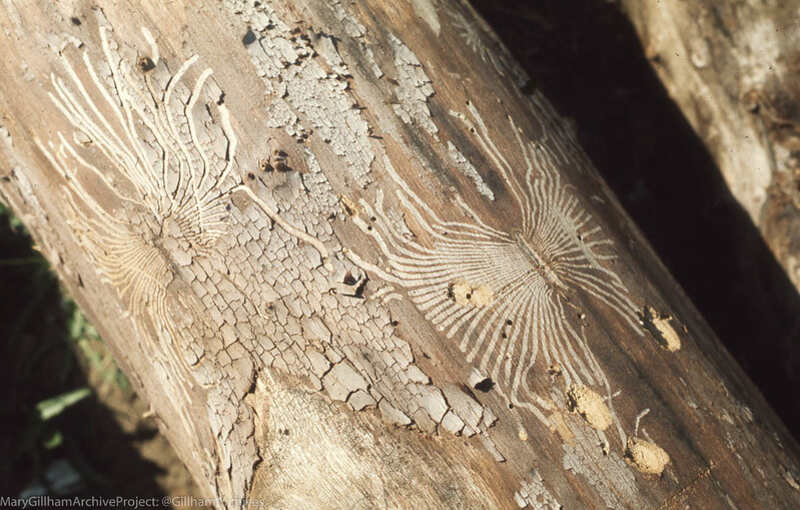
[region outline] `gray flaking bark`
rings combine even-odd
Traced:
[[[634,475],[618,453],[613,451],[606,453],[600,448],[586,448],[587,444],[602,444],[602,439],[595,437],[591,437],[594,433],[585,431],[583,427],[571,425],[574,420],[568,417],[568,425],[575,437],[574,442],[563,442],[564,455],[562,462],[564,468],[578,476],[584,477],[588,483],[594,487],[605,505],[609,508],[618,510],[628,508],[642,508],[646,506],[643,499],[639,496],[638,492],[630,493],[630,487],[636,487]]]
[[[479,193],[487,198],[491,200],[495,200],[495,195],[474,167],[455,146],[452,142],[448,141],[448,150],[452,159],[456,166],[462,173],[473,181]]]
[[[351,16],[347,12],[342,5],[340,0],[333,0],[329,5],[333,12],[337,20],[343,28],[346,34],[357,41],[359,48],[363,55],[364,60],[371,70],[376,79],[382,78],[384,74],[376,60],[370,44],[365,37],[367,33],[365,27]]]
[[[226,0],[225,6],[246,23],[255,35],[255,40],[247,46],[248,53],[264,82],[268,104],[268,113],[273,127],[285,126],[289,134],[301,140],[311,135],[297,117],[302,114],[319,137],[329,144],[335,154],[346,157],[347,168],[356,184],[363,186],[370,182],[369,172],[374,156],[368,136],[370,129],[355,101],[347,92],[349,72],[342,61],[330,36],[310,30],[297,31],[278,18],[266,3],[259,10],[243,1]],[[323,59],[316,59],[317,52]]]
[[[394,53],[395,68],[397,73],[395,92],[399,101],[394,106],[395,111],[406,124],[413,124],[421,126],[429,133],[438,139],[436,135],[438,128],[431,118],[431,113],[427,103],[429,99],[434,93],[430,78],[426,75],[422,65],[414,53],[392,33],[388,39]]]
[[[533,510],[561,510],[563,507],[550,492],[545,485],[541,475],[536,469],[532,469],[527,478],[523,479],[519,490],[515,494],[515,500],[520,508],[530,508]]]

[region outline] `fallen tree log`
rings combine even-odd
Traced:
[[[520,92],[526,77],[467,4],[415,0],[400,6],[368,2],[229,2],[199,7],[181,4],[29,5],[3,9],[2,198],[20,215],[67,288],[93,320],[201,488],[223,508],[244,507],[243,498],[277,508],[584,508],[668,508],[700,502],[706,508],[796,506],[800,499],[797,445],[663,268],[543,96]]]
[[[764,4],[728,1],[722,2],[701,1],[693,2],[624,0],[623,8],[637,30],[646,54],[670,94],[714,157],[733,194],[747,211],[794,285],[800,290],[800,132],[800,87],[796,78],[800,67],[800,36],[797,27],[800,2],[786,1]]]

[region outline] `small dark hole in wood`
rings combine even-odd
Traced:
[[[247,174],[248,179],[253,180],[255,180],[255,174],[251,172]]]
[[[80,26],[82,23],[79,18],[75,17],[72,17],[70,20],[74,26]]]
[[[256,36],[254,32],[250,29],[248,29],[244,36],[242,38],[242,42],[244,46],[248,46],[254,42],[256,41]]]
[[[353,275],[349,272],[345,275],[343,282],[344,284],[349,285],[354,285],[357,281]]]
[[[494,386],[494,381],[490,378],[486,378],[481,381],[475,384],[474,388],[482,392],[487,392],[491,391]]]
[[[151,58],[146,56],[143,56],[138,59],[137,65],[141,72],[148,72],[155,68],[155,65]]]
[[[508,319],[506,321],[506,325],[510,326],[511,325],[513,324],[512,320]]]
[[[364,290],[365,290],[368,280],[367,278],[364,278],[355,291],[355,296],[361,298],[363,297]]]

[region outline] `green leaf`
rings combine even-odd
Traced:
[[[116,380],[118,386],[122,391],[128,392],[131,388],[129,380],[121,370],[117,370],[116,375],[117,375]]]
[[[51,434],[48,438],[44,439],[43,443],[44,449],[51,450],[60,446],[63,442],[63,436],[60,431],[56,430]]]
[[[91,394],[91,390],[85,387],[56,396],[39,402],[36,406],[38,412],[41,419],[45,421],[59,414],[69,407],[73,405]]]
[[[15,216],[11,215],[9,218],[9,223],[13,231],[19,231],[21,230],[24,231],[24,228],[22,222]]]
[[[78,345],[84,355],[88,361],[92,368],[97,368],[102,366],[103,362],[102,356],[91,347],[90,341],[84,338],[78,339]]]
[[[85,331],[85,335],[89,338],[94,341],[102,341],[97,331],[93,325],[87,322],[86,324]]]
[[[73,340],[77,340],[81,338],[84,330],[85,322],[85,318],[77,306],[75,306],[72,315],[69,320],[69,326],[68,324],[70,338]]]

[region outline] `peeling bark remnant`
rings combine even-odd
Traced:
[[[227,0],[215,3],[116,3],[99,7],[81,3],[4,4],[0,17],[4,66],[0,86],[0,198],[19,214],[73,296],[90,315],[203,490],[223,508],[239,508],[246,497],[276,508],[511,508],[654,507],[681,499],[715,507],[797,506],[797,446],[672,282],[595,173],[570,130],[538,92],[526,97],[518,87],[525,77],[469,5],[447,0],[413,0],[405,3]]]

